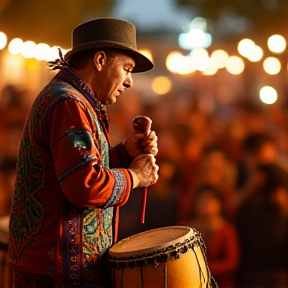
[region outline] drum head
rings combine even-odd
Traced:
[[[139,233],[132,236],[124,239],[120,241],[111,247],[108,254],[112,257],[118,257],[122,258],[146,254],[156,250],[160,250],[175,244],[183,242],[185,239],[190,238],[196,233],[192,228],[185,226],[170,226],[168,227],[158,228]]]

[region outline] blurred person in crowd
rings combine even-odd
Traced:
[[[187,191],[189,199],[182,200],[183,204],[181,206],[182,213],[184,216],[184,211],[186,211],[186,218],[188,214],[189,216],[189,211],[191,211],[191,205],[193,205],[193,197],[198,188],[205,184],[208,184],[216,188],[220,191],[222,195],[223,201],[222,205],[227,217],[233,215],[234,211],[231,210],[230,204],[231,200],[234,196],[235,192],[235,183],[237,175],[237,170],[236,164],[229,158],[227,154],[221,146],[217,144],[211,144],[203,147],[201,153],[199,157],[199,163],[195,166],[193,176],[191,174],[190,181]],[[183,220],[185,224],[185,217]]]
[[[258,103],[254,102],[251,100],[246,99],[235,103],[233,111],[234,117],[233,121],[237,121],[242,127],[243,132],[241,137],[243,140],[246,135],[254,133],[258,133],[264,130],[265,126],[264,112],[260,105]]]
[[[19,117],[26,117],[20,114],[19,111],[23,111],[26,110],[25,99],[25,91],[24,91],[20,89],[15,86],[9,84],[9,85],[4,86],[4,87],[1,92],[0,103],[0,114],[4,113],[8,111],[11,113],[11,111],[13,111],[12,113],[14,117],[18,116]],[[18,113],[14,112],[17,111]]]
[[[61,70],[42,91],[35,100],[30,111],[25,125],[18,158],[15,190],[10,220],[9,259],[15,279],[15,288],[24,287],[110,287],[106,258],[108,250],[117,239],[119,207],[127,202],[131,190],[138,187],[147,187],[157,182],[159,168],[154,157],[158,151],[156,133],[146,127],[143,132],[131,128],[132,132],[124,141],[113,147],[109,144],[109,121],[105,105],[115,103],[118,97],[133,84],[132,73],[148,71],[154,67],[153,63],[136,49],[136,31],[134,25],[124,20],[109,18],[101,18],[82,23],[73,30],[73,47],[64,57],[59,50],[60,59],[50,62],[51,67]]]
[[[16,121],[12,121],[8,122],[4,125],[1,127],[3,128],[0,133],[1,135],[1,139],[4,139],[1,141],[0,156],[2,158],[7,158],[11,159],[15,158],[17,159],[19,148],[21,138],[24,124],[25,121],[18,122],[18,120]]]
[[[255,171],[251,177],[255,178],[253,192],[241,205],[237,214],[236,222],[239,235],[241,251],[241,262],[239,270],[238,288],[245,288],[257,287],[266,288],[277,288],[288,287],[288,189],[288,173],[279,164],[271,163],[266,163],[257,166]]]
[[[287,171],[288,171],[288,162],[284,157],[280,157],[278,146],[273,137],[270,133],[264,132],[258,132],[249,134],[243,139],[242,144],[242,160],[238,162],[238,177],[236,185],[237,191],[235,194],[235,196],[230,203],[231,207],[236,211],[239,206],[255,191],[255,185],[257,186],[258,181],[255,173],[257,166],[261,164],[272,163],[277,163]]]
[[[181,172],[179,176],[180,181],[178,196],[177,222],[181,224],[186,224],[189,219],[189,215],[191,210],[191,200],[195,186],[197,182],[197,179],[199,175],[199,168],[201,164],[202,158],[202,147],[203,143],[200,143],[197,139],[192,136],[187,137],[187,141],[183,148],[183,153],[182,157],[183,159],[180,168],[181,168]]]
[[[234,197],[235,191],[235,183],[237,176],[237,170],[236,163],[230,159],[228,155],[224,149],[220,145],[215,144],[204,147],[203,151],[202,162],[200,168],[200,174],[198,178],[198,185],[209,184],[216,188],[221,192],[223,209],[227,217],[234,213],[231,211],[231,207],[229,206],[231,198]]]
[[[260,164],[268,163],[273,162],[277,163],[281,165],[287,169],[287,163],[279,154],[279,149],[275,140],[271,133],[265,132],[259,132],[253,133],[247,135],[242,142],[243,154],[244,157],[243,160],[244,169],[246,169],[246,174],[248,174],[252,171]],[[244,177],[248,177],[245,174]]]
[[[237,231],[233,223],[226,219],[225,214],[223,211],[223,199],[220,191],[211,185],[210,184],[199,186],[193,198],[192,217],[190,221],[190,226],[195,228],[200,231],[201,234],[207,249],[207,262],[212,274],[220,288],[231,288],[235,287],[235,273],[239,265],[240,249]]]
[[[8,288],[10,284],[10,276],[9,269],[7,263],[8,235],[9,237],[9,219],[14,188],[16,172],[16,158],[2,157],[0,160],[0,288]]]
[[[2,157],[0,160],[0,218],[5,217],[10,215],[11,208],[11,204],[13,196],[15,183],[16,171],[16,165],[17,159],[13,157],[14,158],[8,157]]]
[[[22,91],[18,91],[14,86],[8,85],[3,88],[1,93],[0,100],[0,157],[17,157],[19,148],[19,144],[22,132],[23,127],[28,113],[27,109],[24,103],[25,93]]]
[[[241,161],[242,157],[242,143],[245,137],[248,135],[261,132],[264,130],[267,123],[265,120],[267,117],[259,104],[247,99],[247,95],[240,95],[239,99],[242,99],[239,101],[234,101],[231,106],[229,112],[230,117],[226,119],[225,124],[224,122],[225,129],[222,130],[222,134],[218,136],[218,141],[229,155],[234,161]],[[219,115],[216,115],[216,122],[219,117]]]

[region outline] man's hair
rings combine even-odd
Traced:
[[[259,133],[255,133],[247,135],[245,139],[244,139],[242,143],[242,148],[243,146],[244,150],[249,151],[254,153],[258,152],[262,145],[266,143],[276,144],[274,139],[270,134],[263,132],[257,132]]]
[[[288,174],[286,170],[283,167],[276,163],[265,163],[267,164],[262,164],[257,167],[258,170],[265,174],[265,181],[262,186],[261,188],[264,193],[272,194],[277,188],[282,187],[288,190]]]
[[[70,60],[69,61],[69,67],[70,67],[74,69],[81,69],[86,67],[91,59],[92,59],[97,51],[101,51],[98,49],[90,49],[92,50],[87,50],[79,52],[71,56]]]
[[[197,188],[195,192],[194,199],[194,201],[198,200],[202,194],[209,193],[211,195],[220,202],[223,202],[223,197],[221,191],[213,185],[204,183],[198,187]]]
[[[79,52],[71,56],[70,60],[69,61],[69,67],[73,68],[74,69],[81,69],[86,67],[90,61],[98,51],[104,51],[107,57],[108,62],[109,61],[118,53],[126,53],[121,51],[123,50],[108,48],[95,48],[93,49],[87,50]]]

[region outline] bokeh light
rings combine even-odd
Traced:
[[[151,51],[147,49],[140,49],[139,52],[145,56],[150,60],[153,62],[153,57]]]
[[[44,43],[40,43],[36,45],[35,54],[34,56],[36,60],[42,61],[40,60],[45,60],[47,59],[47,55],[49,55],[49,53],[50,49],[51,49],[49,45]]]
[[[21,52],[21,53],[25,58],[29,59],[34,57],[36,49],[36,43],[32,41],[27,41],[25,42],[24,43],[22,47]]]
[[[207,65],[205,70],[203,71],[203,75],[213,75],[217,73],[218,69],[217,65],[214,61],[213,59],[209,58],[208,61],[208,65]]]
[[[7,37],[5,33],[1,32],[0,33],[0,50],[4,49],[7,44]]]
[[[159,76],[155,78],[154,78],[152,82],[151,87],[154,92],[159,95],[163,95],[168,93],[171,90],[172,84],[169,78],[165,76]]]
[[[209,64],[209,55],[207,50],[203,48],[197,48],[191,51],[189,57],[190,57],[195,68],[199,71],[205,71],[207,68]]]
[[[261,60],[263,56],[263,49],[259,46],[255,45],[250,51],[251,52],[247,52],[247,56],[246,57],[252,62],[257,62]]]
[[[210,57],[214,62],[216,65],[218,69],[223,68],[225,67],[227,62],[229,58],[229,56],[227,52],[223,50],[219,49],[212,52]]]
[[[22,49],[23,45],[24,44],[22,39],[18,38],[14,38],[13,41],[12,39],[8,46],[8,50],[12,55],[16,55],[20,53]]]
[[[174,51],[169,54],[166,59],[166,66],[168,70],[175,73],[179,70],[179,66],[182,61],[183,56],[184,57],[180,52]]]
[[[259,95],[262,102],[266,104],[272,104],[276,102],[278,97],[278,95],[277,90],[270,86],[265,86],[260,89],[260,95]]]
[[[179,35],[178,42],[180,46],[184,49],[189,50],[196,48],[208,48],[212,43],[212,38],[211,34],[206,32],[201,29],[197,28],[193,28],[187,33],[182,33]]]
[[[209,58],[209,55],[207,50],[203,48],[199,48],[192,50],[190,53],[190,57],[196,60],[200,58]]]
[[[239,42],[237,47],[239,54],[243,56],[248,58],[248,57],[253,49],[254,49],[255,45],[254,41],[250,39],[244,38],[246,39],[243,39]]]
[[[245,66],[244,62],[240,57],[236,56],[231,56],[227,61],[226,68],[228,72],[234,75],[236,75],[241,74],[244,70]]]
[[[267,45],[270,51],[276,53],[282,53],[286,48],[287,43],[286,42],[285,38],[283,36],[276,34],[274,35],[273,35],[268,38]]]
[[[270,74],[271,75],[275,75],[279,73],[281,69],[281,62],[275,57],[269,57],[265,59],[263,63],[263,67],[266,73]]]
[[[180,52],[176,51],[170,53],[169,54],[166,59],[166,66],[167,68],[170,72],[178,74],[185,75],[192,73],[196,71],[196,69],[193,62],[191,57],[182,55]]]
[[[47,56],[46,60],[49,61],[54,61],[55,59],[59,59],[59,52],[58,48],[61,48],[57,46],[52,46],[54,47],[51,47],[47,55]],[[63,52],[66,52],[62,50],[63,55],[65,55],[65,53]]]

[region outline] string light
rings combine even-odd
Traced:
[[[0,50],[4,49],[7,44],[7,37],[5,33],[1,32],[0,33]]]
[[[205,75],[214,75],[220,69],[226,67],[227,71],[234,75],[241,74],[246,66],[241,58],[230,57],[226,51],[219,49],[212,52],[210,59],[207,51],[203,48],[195,48],[187,55],[183,55],[179,52],[171,52],[166,59],[166,67],[170,72],[182,75],[191,74],[197,70],[201,72]],[[13,38],[8,45],[8,50],[10,54],[15,55],[20,54],[27,59],[34,58],[39,61],[46,61],[53,60],[59,57],[58,52],[58,47],[55,46],[51,47],[45,43],[36,43],[32,41],[28,41],[24,42],[21,38]],[[246,38],[239,41],[237,48],[240,55],[246,58],[252,62],[258,62],[264,57],[263,49],[250,39]],[[278,34],[276,34],[269,37],[267,41],[267,45],[270,51],[276,53],[282,53],[286,48],[287,43],[284,37]],[[263,68],[265,72],[271,75],[275,75],[279,73],[281,69],[281,63],[276,57],[268,57],[263,62]],[[0,50],[4,49],[7,45],[8,41],[5,33],[0,31]],[[139,51],[153,61],[152,53],[148,49]],[[69,51],[60,47],[64,55]]]

